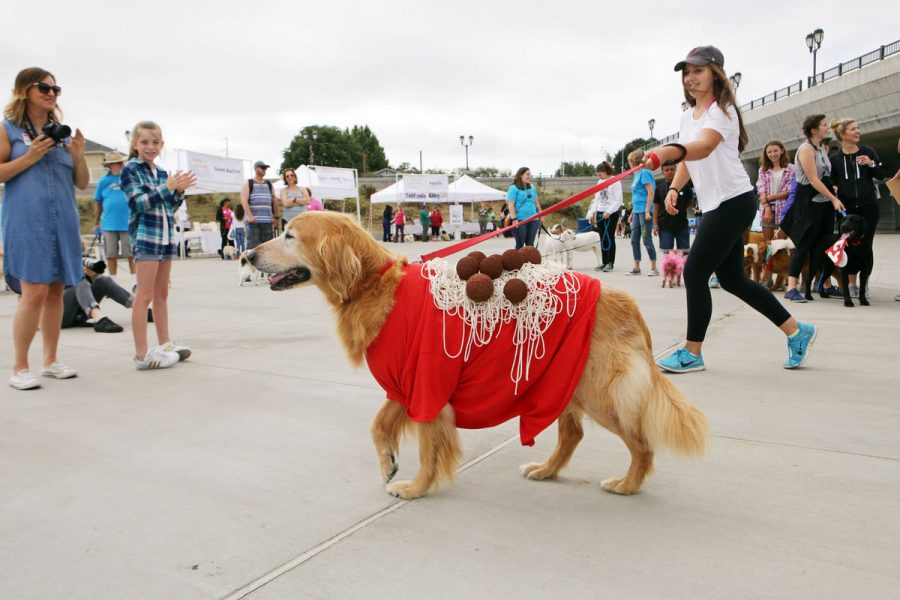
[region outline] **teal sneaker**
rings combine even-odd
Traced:
[[[712,275],[709,281],[709,287],[712,289],[718,289],[721,287],[719,283],[718,279],[716,275]]]
[[[673,373],[683,373],[706,370],[702,355],[695,356],[682,347],[666,357],[657,361],[657,366],[665,371]]]
[[[789,353],[787,361],[782,365],[787,369],[794,369],[804,365],[809,356],[810,349],[816,338],[817,334],[817,328],[811,324],[799,323],[799,332],[793,337],[787,337],[787,344]]]

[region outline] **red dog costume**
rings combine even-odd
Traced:
[[[366,351],[366,359],[370,370],[389,398],[404,406],[410,419],[416,422],[427,422],[435,419],[448,402],[454,409],[457,428],[476,429],[496,426],[516,416],[520,416],[520,437],[523,445],[533,445],[535,437],[562,414],[576,388],[588,357],[600,285],[597,279],[578,274],[568,274],[580,283],[572,317],[562,311],[543,335],[544,353],[530,361],[528,378],[515,383],[509,373],[518,350],[513,341],[514,323],[498,324],[499,331],[487,345],[472,347],[469,359],[447,357],[444,347],[444,335],[448,344],[455,347],[468,333],[462,317],[447,314],[436,306],[431,295],[429,279],[423,276],[421,263],[404,266],[405,273],[396,291],[393,307],[378,336]],[[565,304],[564,291],[561,282],[553,291]]]

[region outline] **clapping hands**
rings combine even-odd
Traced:
[[[197,181],[197,175],[191,171],[181,171],[179,170],[167,179],[166,184],[167,189],[178,193],[182,193],[187,189],[196,185]]]

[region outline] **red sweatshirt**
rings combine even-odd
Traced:
[[[566,407],[578,383],[588,356],[600,286],[599,280],[576,273],[581,285],[574,317],[568,318],[565,308],[542,338],[546,348],[543,358],[531,360],[529,380],[520,380],[517,393],[510,374],[514,359],[513,324],[502,325],[499,335],[484,347],[473,347],[468,361],[449,358],[444,351],[444,326],[449,351],[456,353],[464,333],[462,318],[446,315],[436,307],[430,294],[430,281],[422,276],[420,263],[405,266],[405,274],[395,294],[395,303],[379,335],[366,351],[366,359],[370,370],[389,398],[402,404],[413,422],[433,421],[448,402],[454,409],[457,427],[475,429],[496,426],[516,416],[520,416],[520,437],[523,445],[533,445],[535,437],[556,419]]]

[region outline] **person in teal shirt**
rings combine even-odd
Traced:
[[[95,207],[94,228],[95,234],[102,235],[106,262],[111,276],[117,275],[117,258],[124,258],[128,259],[129,269],[133,275],[135,269],[131,249],[128,227],[130,212],[127,199],[120,187],[120,174],[127,156],[114,151],[104,154],[104,166],[109,170],[98,182],[94,197]]]
[[[656,259],[656,253],[652,238],[652,202],[648,200],[653,197],[655,190],[655,181],[651,171],[645,168],[637,172],[633,177],[632,189],[631,239],[634,263],[633,269],[625,275],[641,275],[641,256],[640,243],[644,244],[651,262],[651,271],[648,276],[659,276]],[[628,156],[629,164],[634,167],[643,162],[644,152],[640,148],[631,152]]]
[[[430,215],[425,204],[422,204],[421,209],[419,214],[420,224],[422,228],[422,241],[429,241],[430,237],[429,233],[430,227]]]
[[[537,191],[531,184],[531,171],[526,167],[522,167],[517,170],[513,185],[509,187],[507,195],[507,203],[509,210],[509,215],[512,222],[516,223],[534,215],[541,211]],[[540,220],[536,219],[527,223],[517,226],[514,232],[516,243],[516,249],[526,246],[534,246],[534,241],[541,224]]]

